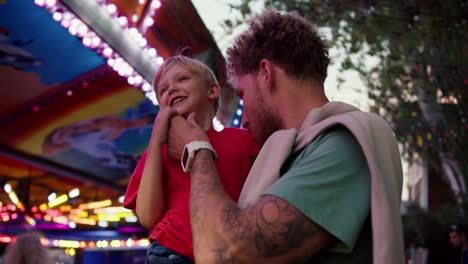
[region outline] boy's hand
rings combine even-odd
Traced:
[[[175,116],[171,119],[169,128],[168,141],[168,152],[169,156],[175,159],[180,160],[185,145],[194,141],[204,141],[209,142],[209,138],[205,133],[198,125],[195,120],[195,113],[192,112],[188,117],[186,121],[182,116]]]
[[[151,140],[152,141],[159,146],[161,146],[165,143],[167,142],[168,136],[167,138],[169,127],[169,123],[172,117],[178,114],[176,110],[168,106],[164,106],[166,107],[161,107],[159,112],[154,122]]]

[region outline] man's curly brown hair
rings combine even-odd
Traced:
[[[227,70],[231,83],[235,76],[257,72],[259,69],[259,64],[262,59],[267,59],[280,66],[290,77],[301,80],[314,80],[323,83],[327,76],[327,68],[329,63],[328,48],[324,39],[319,35],[316,26],[295,12],[282,14],[277,11],[268,11],[251,22],[247,31],[238,36],[234,41],[233,46],[227,49]]]

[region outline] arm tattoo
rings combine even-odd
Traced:
[[[236,206],[229,206],[224,208],[223,213],[223,220],[225,231],[230,234],[232,234],[231,239],[228,243],[246,243],[253,242],[256,249],[252,251],[253,256],[264,257],[273,257],[283,255],[291,250],[302,246],[305,240],[315,235],[318,231],[317,226],[299,211],[288,203],[274,196],[267,195],[260,198],[257,203],[253,208],[247,208],[248,212],[243,212]]]
[[[222,185],[211,153],[203,150],[197,153],[191,175],[190,210],[194,243],[194,247],[198,246],[197,240],[202,238],[207,228],[205,222],[207,218],[221,217],[217,223],[221,223],[221,231],[224,238],[214,242],[212,250],[217,263],[242,263],[240,259],[248,258],[271,258],[286,255],[296,258],[298,263],[310,258],[332,241],[332,237],[301,212],[287,202],[276,196],[268,195],[261,196],[255,205],[242,210],[227,196]],[[228,250],[229,245],[235,245],[245,257],[232,255]],[[212,211],[215,203],[217,208],[221,211]]]

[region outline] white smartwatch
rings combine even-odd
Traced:
[[[181,159],[181,163],[183,171],[187,173],[189,173],[192,167],[193,162],[195,155],[197,151],[202,149],[206,149],[210,150],[213,154],[214,158],[217,159],[217,154],[216,152],[209,142],[203,141],[195,141],[185,145]]]

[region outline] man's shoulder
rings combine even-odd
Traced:
[[[313,149],[320,147],[327,148],[335,147],[340,150],[342,147],[353,146],[357,143],[355,138],[351,131],[342,125],[338,124],[331,127],[321,133],[306,146],[304,150],[308,150]]]

